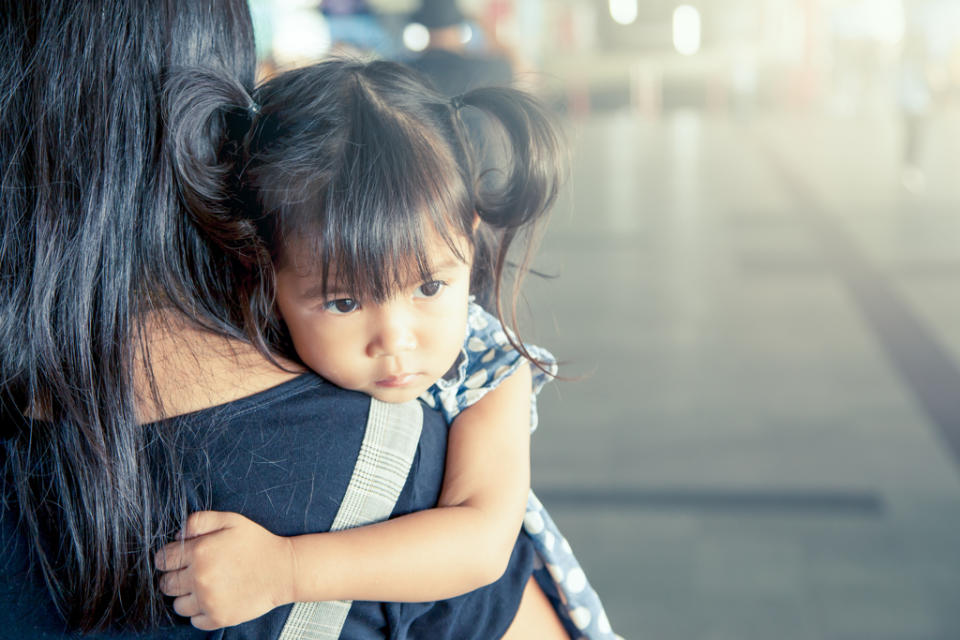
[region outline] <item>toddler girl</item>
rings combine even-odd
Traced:
[[[450,424],[445,478],[437,508],[354,529],[282,538],[237,514],[198,512],[191,516],[179,542],[170,543],[157,556],[162,592],[175,597],[174,608],[201,629],[238,624],[287,602],[332,600],[433,601],[454,597],[495,581],[502,573],[520,529],[533,540],[541,562],[534,574],[572,638],[614,638],[600,603],[566,543],[529,489],[529,431],[537,425],[533,396],[556,370],[556,360],[545,350],[522,344],[502,323],[500,286],[512,240],[529,232],[552,205],[560,175],[558,135],[547,114],[528,96],[512,89],[478,89],[448,101],[428,88],[414,72],[390,62],[363,63],[337,59],[275,77],[257,92],[258,111],[243,142],[242,179],[256,195],[252,219],[276,268],[276,344],[332,383],[392,404],[420,400],[442,412]],[[469,107],[492,117],[506,134],[505,170],[479,173],[462,111]],[[530,255],[527,242],[517,282]]]

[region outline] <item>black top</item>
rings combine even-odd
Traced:
[[[206,479],[197,487],[198,495],[210,495],[209,509],[239,512],[278,534],[288,535],[329,530],[345,492],[363,437],[370,400],[365,394],[337,389],[313,374],[305,374],[283,384],[239,400],[178,418],[186,426],[185,451],[202,451],[209,460],[210,470],[197,476]],[[484,640],[501,637],[515,614],[524,587],[532,572],[533,549],[529,540],[521,534],[504,577],[492,585],[454,599],[432,603],[353,603],[341,637],[345,640],[389,639]],[[16,531],[16,516],[5,493],[0,513],[0,637],[60,640],[79,636],[65,632],[38,575],[30,569],[24,544]],[[434,507],[441,488],[448,430],[439,413],[425,409],[423,430],[412,468],[393,515]],[[227,640],[277,638],[285,621],[290,605],[277,609],[252,622],[209,634]],[[181,624],[152,633],[104,633],[81,636],[86,639],[141,640],[148,638],[207,638],[181,618]],[[0,464],[5,456],[0,447]]]

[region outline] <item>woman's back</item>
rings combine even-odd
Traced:
[[[362,442],[370,401],[368,396],[338,389],[313,374],[305,374],[246,397],[144,428],[178,430],[192,508],[210,507],[241,512],[280,535],[329,530],[345,492]],[[528,540],[520,538],[506,575],[492,586],[446,602],[413,604],[357,602],[352,605],[342,637],[356,639],[426,637],[455,640],[485,640],[502,635],[511,621],[532,568],[533,549]],[[16,511],[9,503],[0,517],[0,616],[0,626],[14,637],[68,638],[36,572],[29,572],[25,546],[15,526]],[[442,484],[447,428],[440,414],[426,410],[417,452],[393,515],[434,506]],[[278,638],[290,606],[274,610],[258,620],[226,630],[224,638]],[[180,619],[179,625],[150,634],[104,634],[103,638],[199,638],[205,635]]]

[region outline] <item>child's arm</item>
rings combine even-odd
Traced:
[[[157,567],[166,573],[160,583],[163,593],[176,597],[173,608],[200,629],[212,629],[253,619],[275,607],[291,602],[348,599],[382,601],[430,601],[454,597],[495,581],[505,571],[522,522],[529,485],[529,433],[531,369],[525,364],[471,407],[461,412],[450,427],[444,481],[437,507],[355,529],[282,538],[236,513],[201,512],[190,515],[185,532],[185,541],[168,544],[157,556]]]

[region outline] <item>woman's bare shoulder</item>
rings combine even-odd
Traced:
[[[138,419],[142,424],[230,402],[281,384],[305,372],[302,365],[277,357],[277,364],[271,362],[249,343],[216,335],[171,312],[153,314],[144,321],[143,333],[135,359],[135,386],[138,403]]]

